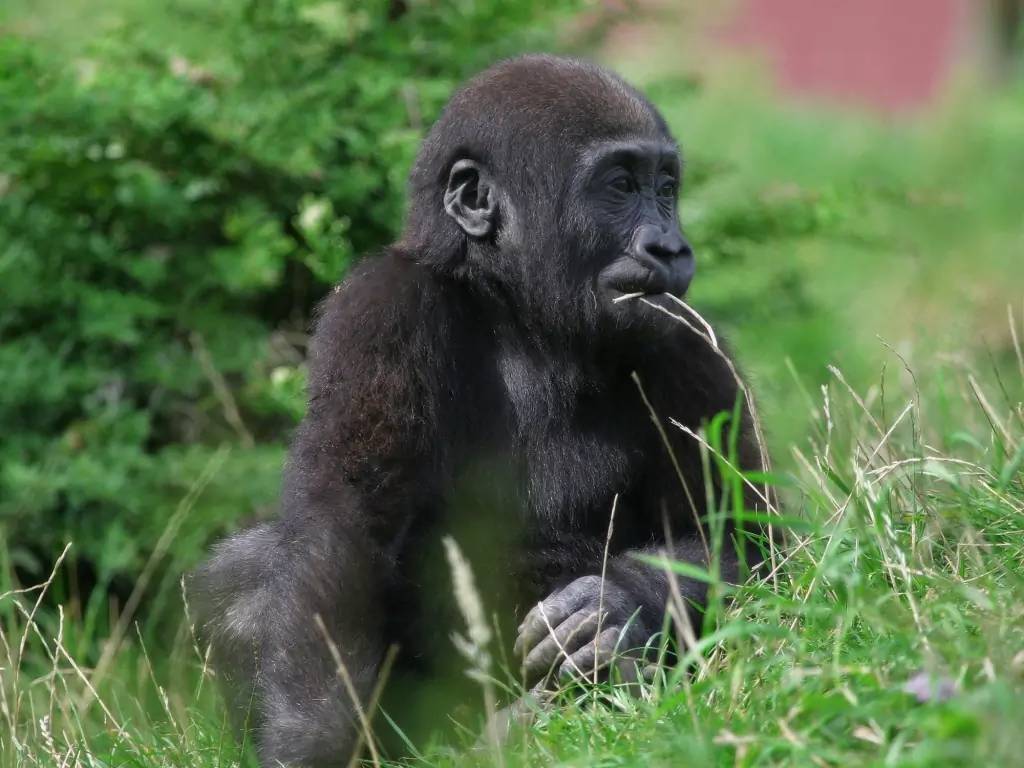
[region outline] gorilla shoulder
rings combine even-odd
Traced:
[[[453,288],[444,278],[392,247],[360,262],[340,284],[325,298],[318,311],[315,331],[310,343],[309,359],[311,396],[315,398],[343,384],[361,383],[371,385],[381,372],[378,368],[398,363],[409,366],[420,353],[436,352],[438,344],[443,344],[451,322],[450,297]]]

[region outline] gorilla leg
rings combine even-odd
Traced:
[[[371,695],[384,651],[377,591],[368,577],[373,571],[364,553],[372,551],[364,542],[353,541],[354,533],[323,522],[321,526],[291,525],[287,522],[251,529],[221,543],[208,563],[195,575],[194,590],[198,601],[203,637],[215,649],[214,666],[222,680],[236,726],[253,728],[261,762],[266,765],[339,766],[347,762],[360,728],[353,698],[338,672],[332,653],[314,617],[322,618],[364,708]]]

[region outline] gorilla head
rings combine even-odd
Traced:
[[[485,285],[513,304],[523,325],[538,324],[545,335],[583,335],[593,340],[595,328],[629,330],[664,327],[664,318],[640,302],[615,302],[616,297],[639,292],[658,304],[666,292],[682,298],[694,273],[694,255],[681,232],[676,207],[681,175],[679,152],[662,117],[640,93],[613,74],[587,63],[546,56],[530,56],[501,63],[469,82],[452,99],[425,142],[411,176],[411,213],[402,246],[429,263],[468,276],[473,284]]]

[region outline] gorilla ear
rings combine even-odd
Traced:
[[[476,238],[482,238],[492,234],[495,224],[497,209],[496,199],[497,195],[488,173],[473,160],[463,159],[456,162],[451,169],[444,197],[445,212],[452,218],[467,235]]]

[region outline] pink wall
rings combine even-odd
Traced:
[[[933,100],[941,90],[966,42],[978,0],[742,0],[724,38],[730,46],[753,48],[767,56],[779,85],[786,92],[893,111],[921,106]]]

